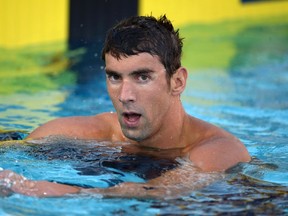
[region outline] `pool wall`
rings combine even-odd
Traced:
[[[212,0],[180,0],[176,1],[170,0],[160,0],[156,1],[150,0],[122,0],[118,7],[117,12],[113,6],[117,4],[118,0],[110,1],[103,0],[99,1],[83,0],[85,1],[63,0],[41,0],[43,1],[31,0],[22,1],[16,0],[0,0],[0,47],[5,48],[17,48],[29,45],[52,43],[62,41],[67,41],[69,37],[69,27],[75,19],[69,15],[73,9],[72,4],[78,3],[79,13],[74,16],[81,16],[81,9],[96,8],[84,12],[86,22],[93,22],[97,29],[103,28],[103,23],[110,24],[106,20],[110,19],[112,13],[115,17],[115,20],[126,15],[128,16],[132,14],[131,10],[135,10],[135,14],[144,15],[151,15],[158,16],[165,13],[173,22],[177,26],[182,26],[191,23],[208,23],[219,22],[238,19],[245,19],[274,16],[278,16],[282,14],[287,14],[288,10],[288,1],[265,0],[267,1],[223,0],[214,1]],[[102,9],[105,11],[103,19],[92,20],[93,13],[99,13]],[[84,29],[87,23],[83,23],[79,28],[80,31]],[[103,7],[100,11],[97,7]]]

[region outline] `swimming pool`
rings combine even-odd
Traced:
[[[241,139],[247,147],[250,153],[254,158],[250,164],[242,164],[230,170],[225,176],[224,180],[217,181],[202,189],[193,191],[188,195],[180,198],[159,200],[145,199],[105,198],[91,195],[71,196],[60,198],[40,198],[28,197],[16,194],[6,197],[0,197],[0,215],[178,215],[213,215],[217,214],[246,215],[252,214],[269,215],[283,215],[288,214],[288,106],[288,73],[287,24],[270,25],[268,30],[261,25],[244,29],[231,41],[236,51],[226,66],[217,67],[213,65],[202,69],[191,69],[188,82],[187,88],[182,97],[185,108],[189,114],[203,119],[226,129]],[[80,184],[88,186],[106,187],[122,181],[130,181],[143,182],[143,178],[136,175],[113,168],[104,169],[94,161],[107,160],[119,156],[119,149],[104,147],[101,143],[85,141],[90,145],[80,145],[71,141],[67,149],[64,141],[54,142],[49,145],[22,145],[20,141],[10,141],[0,147],[0,167],[13,170],[33,179],[45,179]],[[57,116],[82,115],[92,115],[105,111],[112,111],[113,107],[105,91],[104,77],[99,73],[85,83],[77,84],[65,84],[58,88],[33,92],[17,92],[7,95],[1,95],[0,103],[1,119],[0,128],[6,132],[12,130],[21,138],[39,124]],[[83,168],[89,167],[94,169],[93,175],[78,172]],[[215,39],[214,43],[222,43],[223,36]],[[265,43],[265,36],[270,37],[269,44]],[[215,51],[215,56],[223,54],[219,50]],[[248,36],[247,41],[238,38]],[[90,150],[97,145],[98,151]],[[260,36],[255,39],[255,35]]]

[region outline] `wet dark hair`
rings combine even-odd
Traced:
[[[126,19],[122,21],[108,31],[102,52],[102,58],[105,62],[105,54],[108,53],[117,58],[117,59],[146,52],[154,56],[158,56],[161,62],[164,66],[167,72],[167,78],[170,78],[181,65],[182,45],[183,47],[182,39],[179,35],[179,29],[175,30],[171,22],[164,15],[157,19],[152,16],[137,16]]]

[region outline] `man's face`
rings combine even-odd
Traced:
[[[171,92],[167,82],[165,68],[160,62],[158,58],[147,53],[139,53],[141,54],[126,57],[122,56],[119,60],[108,53],[105,55],[106,69],[106,77],[108,91],[114,106],[116,110],[123,134],[128,138],[135,141],[142,141],[148,139],[154,135],[161,135],[161,129],[164,125],[163,123],[171,105]]]

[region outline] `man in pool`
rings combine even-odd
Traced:
[[[106,77],[108,92],[117,113],[105,113],[94,116],[60,118],[49,122],[39,127],[29,135],[28,139],[37,139],[49,136],[62,136],[80,139],[90,139],[130,143],[137,153],[148,149],[152,149],[157,152],[167,152],[172,156],[185,158],[192,166],[186,166],[185,171],[177,168],[164,172],[161,176],[143,183],[125,182],[109,188],[102,188],[84,189],[80,187],[45,181],[35,181],[29,180],[11,171],[1,171],[0,179],[8,185],[12,191],[33,196],[60,196],[82,192],[97,193],[107,196],[118,196],[145,197],[164,196],[168,193],[166,189],[170,185],[184,184],[193,185],[195,189],[204,186],[203,182],[197,184],[197,178],[192,182],[186,181],[185,176],[197,176],[196,172],[222,172],[242,162],[247,162],[251,159],[245,147],[239,140],[229,133],[215,126],[191,116],[186,113],[182,105],[180,97],[185,88],[188,72],[181,64],[182,40],[179,36],[178,30],[174,30],[170,21],[164,16],[157,19],[151,16],[137,16],[122,21],[110,30],[107,35],[102,54],[106,67]],[[176,194],[178,189],[168,191]]]

